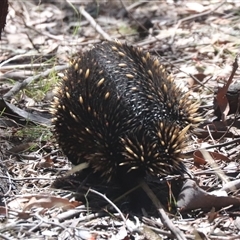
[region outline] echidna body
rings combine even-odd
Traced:
[[[77,164],[87,161],[94,172],[99,172],[107,181],[125,173],[131,176],[143,177],[147,174],[155,176],[174,174],[182,174],[187,170],[181,160],[181,152],[185,144],[186,132],[190,125],[194,124],[198,121],[197,114],[197,104],[191,104],[188,98],[174,83],[172,79],[158,61],[140,49],[117,42],[107,42],[96,46],[92,50],[79,54],[76,59],[72,61],[71,66],[58,89],[54,104],[54,116],[55,133],[60,146],[73,164]]]

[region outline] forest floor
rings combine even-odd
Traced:
[[[110,239],[114,240],[145,239],[240,239],[240,146],[239,97],[240,72],[237,67],[240,42],[240,1],[236,0],[221,1],[217,0],[193,1],[187,0],[145,1],[92,1],[70,0],[10,0],[7,23],[0,42],[0,156],[1,160],[0,185],[0,239]],[[119,201],[113,201],[120,193],[112,191],[116,186],[90,185],[80,187],[81,173],[67,176],[72,168],[71,164],[58,147],[52,131],[50,108],[54,93],[53,89],[61,79],[71,57],[79,51],[86,51],[102,41],[115,39],[139,47],[157,57],[181,88],[189,92],[192,100],[202,103],[199,110],[205,118],[196,130],[197,134],[192,136],[191,143],[184,151],[186,164],[192,173],[194,179],[188,179],[180,185],[175,177],[161,179],[162,186],[154,187],[154,192],[163,204],[163,208],[150,206],[151,211],[143,205],[140,210],[132,209],[131,198],[125,197]],[[163,221],[170,221],[174,226],[166,225]]]

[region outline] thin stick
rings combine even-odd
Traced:
[[[86,12],[83,6],[82,5],[79,9],[80,13],[85,17],[96,31],[103,36],[103,38],[109,41],[112,41],[112,38],[105,32],[103,30],[100,25],[98,25],[94,19]]]
[[[18,82],[13,86],[11,90],[10,90],[5,94],[3,96],[4,99],[8,99],[14,95],[22,89],[28,85],[32,82],[42,77],[44,77],[48,76],[51,72],[56,71],[61,71],[69,67],[67,66],[69,65],[64,65],[62,66],[56,66],[51,69],[49,69],[42,73],[34,76],[29,77],[22,82]]]
[[[1,70],[3,66],[8,63],[14,60],[16,60],[23,57],[29,57],[34,56],[33,52],[32,54],[24,54],[16,55],[4,61],[0,64],[0,66]]]
[[[197,149],[199,150],[210,149],[215,148],[219,148],[227,146],[232,144],[239,143],[240,143],[240,138],[237,138],[231,141],[219,144],[212,145],[202,148]],[[192,154],[197,150],[192,150],[185,153],[186,154]]]
[[[30,63],[31,64],[27,63],[29,64],[13,64],[4,66],[0,66],[1,71],[14,70],[17,68],[18,69],[31,69],[37,67],[45,67],[52,66],[52,63],[34,63],[36,64]],[[5,61],[4,64],[16,59],[19,59],[17,58],[14,59],[14,58],[15,57],[11,58]],[[40,56],[36,54],[36,55],[33,56]]]
[[[111,200],[106,197],[106,195],[102,194],[99,192],[92,189],[89,189],[89,191],[98,195],[105,199],[105,200],[113,206],[120,215],[122,219],[124,222],[125,223],[126,223],[126,219],[120,210]]]
[[[157,209],[159,213],[161,220],[164,225],[165,226],[173,233],[177,240],[186,240],[186,238],[182,231],[174,225],[165,212],[161,203],[157,198],[156,196],[146,183],[145,181],[141,181],[141,186],[142,188],[151,200]]]
[[[174,32],[170,41],[171,46],[172,45],[175,39],[177,29],[178,29],[183,22],[191,20],[197,18],[205,16],[210,14],[217,10],[219,8],[227,2],[226,0],[223,1],[219,3],[221,4],[219,4],[215,7],[214,8],[204,12],[197,14],[193,15],[180,19],[175,27],[175,28]]]

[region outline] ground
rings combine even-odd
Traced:
[[[0,43],[0,107],[1,175],[0,239],[172,239],[239,239],[240,230],[239,163],[239,122],[238,118],[239,96],[239,81],[238,59],[240,40],[240,0],[220,1],[216,0],[196,1],[181,0],[155,1],[123,1],[39,0],[12,1],[9,4],[9,12]],[[97,43],[116,39],[142,48],[158,58],[183,91],[189,91],[191,101],[199,101],[201,105],[199,111],[204,118],[191,138],[191,143],[184,151],[184,160],[194,178],[182,182],[182,186],[175,185],[178,180],[169,178],[161,180],[165,183],[159,190],[154,187],[155,194],[167,197],[162,200],[165,211],[159,206],[153,206],[154,212],[143,209],[141,213],[132,211],[131,206],[124,207],[113,199],[109,193],[115,186],[99,187],[91,184],[77,191],[80,184],[75,175],[66,177],[72,168],[71,164],[59,148],[52,132],[51,115],[49,110],[54,94],[53,90],[62,77],[70,59],[78,52],[90,49]],[[173,223],[173,227],[163,224],[164,218]]]

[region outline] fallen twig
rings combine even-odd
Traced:
[[[44,77],[48,76],[51,72],[56,71],[61,71],[69,67],[67,66],[69,65],[65,65],[61,66],[56,66],[50,69],[49,69],[42,73],[34,76],[29,77],[22,82],[17,82],[12,88],[12,89],[5,94],[3,96],[4,99],[8,99],[14,95],[22,89],[28,85],[32,82],[42,77]]]
[[[175,27],[175,29],[172,36],[170,41],[170,45],[172,45],[175,39],[177,29],[178,29],[183,22],[191,20],[197,18],[202,17],[208,15],[212,13],[222,6],[224,4],[228,1],[225,0],[223,1],[215,7],[214,8],[204,12],[197,14],[193,15],[180,19]]]
[[[98,195],[105,199],[105,200],[113,206],[120,215],[122,219],[124,222],[125,223],[126,223],[126,219],[123,214],[120,210],[111,200],[106,197],[106,195],[102,194],[99,192],[95,190],[91,189],[89,189],[89,191]]]
[[[103,38],[109,41],[112,41],[112,38],[104,31],[103,30],[100,25],[96,23],[96,22],[85,10],[83,6],[82,5],[79,9],[80,13],[87,19],[92,26],[99,34],[103,36]]]
[[[159,213],[161,219],[164,225],[165,226],[173,233],[176,238],[176,239],[181,240],[186,240],[186,238],[182,231],[174,225],[165,212],[161,203],[157,198],[156,196],[146,183],[143,180],[141,183],[142,190],[143,189],[148,196],[150,198],[157,209]]]

